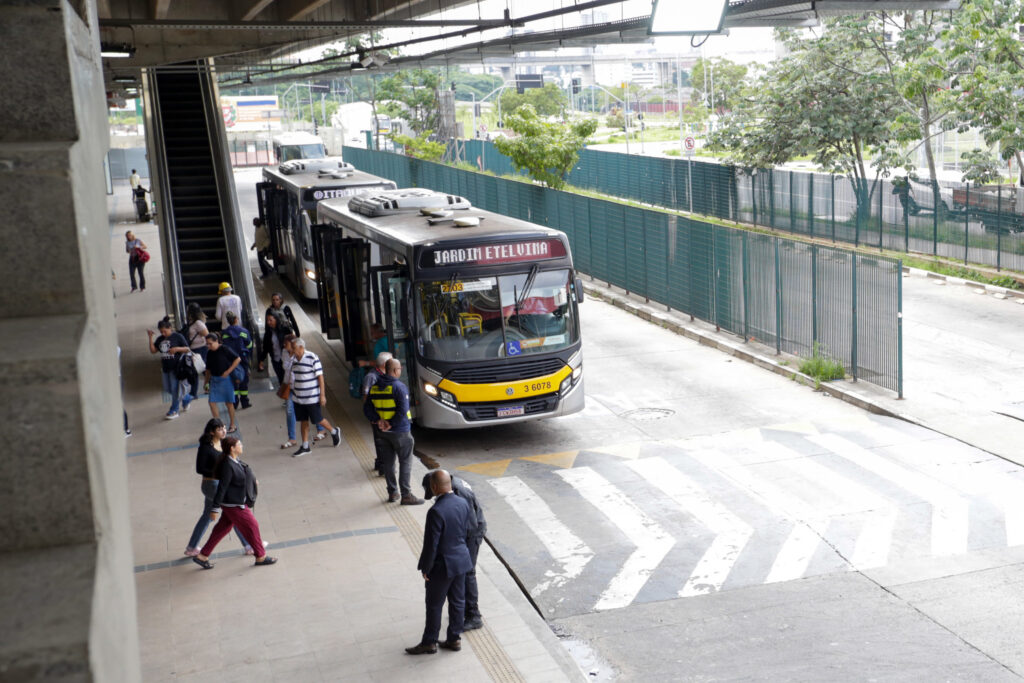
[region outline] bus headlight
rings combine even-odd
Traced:
[[[582,363],[580,366],[576,367],[573,371],[571,376],[573,384],[574,384],[578,381],[582,374]]]
[[[427,394],[433,397],[438,397],[438,390],[436,386],[430,383],[425,382],[423,385],[424,391]]]
[[[305,276],[310,280],[315,282],[317,278],[316,275],[315,271],[311,270],[312,269],[307,269],[305,272]]]
[[[573,382],[573,377],[570,375],[565,378],[561,383],[559,387],[559,393],[563,394],[567,393],[572,386]]]
[[[440,399],[442,403],[449,407],[453,408],[457,408],[457,403],[455,397],[450,393],[441,389],[440,394]]]

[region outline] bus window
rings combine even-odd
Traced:
[[[569,270],[539,271],[527,289],[529,277],[526,273],[499,277],[499,284],[502,296],[502,313],[506,326],[506,338],[510,341],[518,341],[518,347],[522,355],[555,351],[565,348],[576,342],[579,335],[575,312],[574,299],[571,295]]]
[[[483,360],[555,351],[569,347],[579,339],[579,332],[575,314],[575,303],[570,294],[569,269],[537,272],[530,287],[526,288],[529,275],[524,273],[496,278],[453,279],[417,283],[418,321],[420,325],[418,339],[421,354],[426,358],[446,361]]]
[[[281,163],[288,161],[302,159],[319,159],[326,158],[326,151],[323,143],[313,143],[309,144],[301,144],[281,145],[278,149],[278,162]]]

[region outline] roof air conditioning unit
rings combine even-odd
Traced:
[[[318,172],[331,172],[346,171],[350,173],[355,171],[355,167],[348,163],[335,158],[326,158],[322,159],[301,159],[284,162],[279,165],[279,171],[286,175],[297,173],[317,171]]]
[[[421,188],[415,188],[363,193],[349,200],[348,207],[353,212],[372,217],[408,212],[418,212],[425,209],[446,210],[464,210],[472,208],[470,202],[465,198]]]

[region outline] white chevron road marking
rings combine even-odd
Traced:
[[[511,476],[489,480],[490,485],[495,489],[538,538],[552,557],[561,567],[560,571],[546,571],[547,580],[534,587],[531,593],[538,594],[552,587],[559,587],[578,577],[594,555],[593,551],[565,525],[556,516],[547,504],[528,486],[516,476]]]
[[[969,509],[968,501],[955,490],[923,473],[914,471],[885,458],[871,450],[860,446],[842,437],[827,434],[806,437],[811,441],[890,482],[931,504],[932,510],[931,553],[936,556],[945,556],[964,553],[967,549],[969,519],[968,515]]]
[[[630,467],[676,502],[680,508],[692,514],[699,522],[717,534],[710,546],[699,560],[682,589],[678,593],[681,598],[719,591],[753,532],[752,528],[720,503],[712,499],[708,493],[689,478],[660,457],[652,457],[627,463]]]
[[[690,455],[710,469],[714,470],[740,488],[745,490],[761,501],[770,509],[789,518],[794,525],[787,539],[778,553],[765,583],[780,582],[799,578],[804,575],[819,544],[826,537],[829,521],[826,515],[801,499],[766,481],[752,473],[749,468],[739,465],[733,458],[717,450],[692,451]]]
[[[595,604],[594,610],[609,610],[627,606],[631,603],[675,543],[674,539],[640,509],[619,489],[587,466],[555,472],[574,488],[636,545],[636,550],[628,557]]]

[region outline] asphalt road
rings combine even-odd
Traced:
[[[1019,595],[1024,581],[1024,469],[940,433],[862,411],[649,324],[601,302],[587,300],[582,307],[587,410],[575,416],[514,426],[456,432],[417,430],[417,448],[471,483],[487,510],[490,540],[540,610],[599,680],[1017,680],[1024,672],[1024,650],[1017,635],[1024,611]],[[981,378],[967,387],[971,399],[986,405],[1002,401],[991,390],[1012,391],[1021,360],[1013,345],[1020,307],[907,278],[905,331],[907,358],[908,403],[975,374],[1007,372],[1004,382],[994,387]],[[236,177],[245,226],[255,211],[250,170]]]

